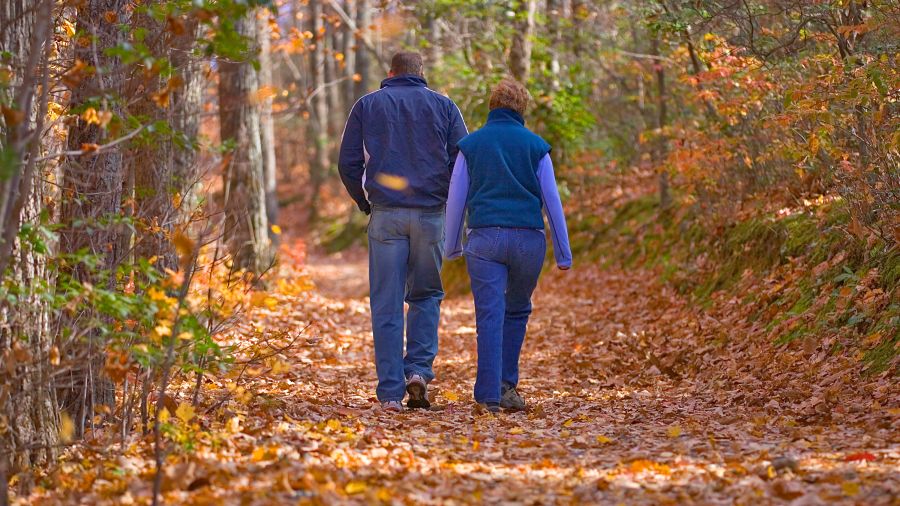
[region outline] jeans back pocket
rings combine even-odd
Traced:
[[[496,253],[501,231],[499,227],[490,227],[486,228],[481,228],[471,229],[468,235],[468,239],[464,249],[464,253],[490,259],[494,257]]]

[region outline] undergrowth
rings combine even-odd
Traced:
[[[846,206],[841,199],[818,202],[776,212],[757,212],[723,223],[702,214],[695,205],[660,213],[656,196],[640,196],[618,205],[610,217],[580,216],[571,223],[573,250],[582,261],[614,263],[626,268],[640,266],[656,269],[664,281],[703,307],[711,305],[717,292],[724,291],[739,294],[742,302],[753,309],[750,318],[763,324],[773,344],[781,346],[801,338],[819,338],[827,334],[841,334],[844,345],[849,343],[869,373],[880,373],[893,366],[900,346],[900,251],[875,236],[852,233]]]

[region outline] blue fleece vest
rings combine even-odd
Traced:
[[[468,206],[468,228],[501,227],[543,229],[542,200],[537,171],[539,162],[551,149],[549,144],[524,126],[524,120],[520,114],[510,109],[492,109],[485,126],[463,138],[457,145],[466,158],[470,179],[467,205]]]

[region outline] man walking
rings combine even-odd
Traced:
[[[375,393],[385,410],[400,411],[405,394],[409,393],[408,408],[428,408],[427,385],[434,377],[432,366],[438,347],[438,329],[440,305],[444,295],[440,275],[442,261],[444,212],[453,164],[458,152],[457,143],[467,132],[461,113],[453,101],[427,87],[421,54],[402,51],[393,56],[389,75],[378,90],[360,98],[352,108],[345,127],[339,157],[340,176],[348,192],[362,211],[371,215],[368,228],[370,299],[378,385]],[[404,357],[404,301],[410,305],[406,319],[406,353]]]

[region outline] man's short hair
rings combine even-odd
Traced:
[[[510,78],[505,78],[499,84],[495,86],[491,94],[489,105],[490,109],[505,108],[511,109],[522,115],[525,113],[529,100],[529,92],[523,84]]]
[[[392,56],[390,71],[393,75],[400,75],[409,74],[421,77],[424,77],[424,63],[422,55],[416,52],[398,52]]]

